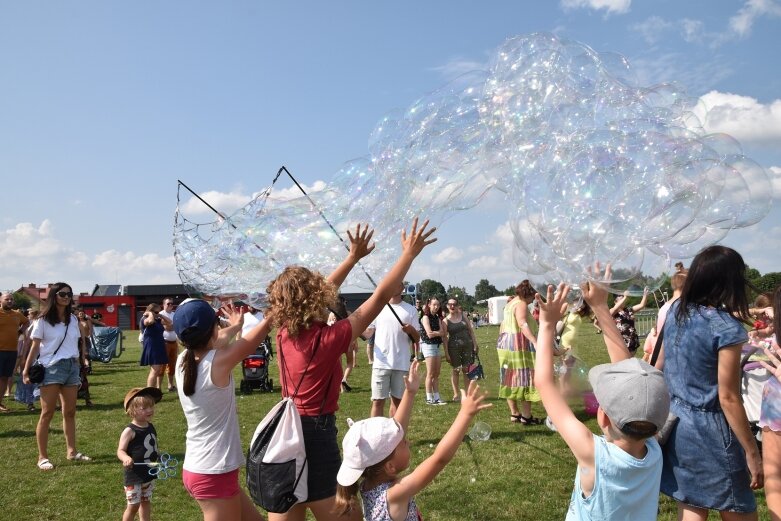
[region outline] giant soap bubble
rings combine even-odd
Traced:
[[[428,216],[438,225],[458,211],[471,211],[491,190],[505,194],[514,241],[513,264],[535,281],[576,283],[591,277],[589,268],[596,261],[613,264],[612,291],[642,291],[643,286],[655,287],[673,259],[692,257],[703,247],[723,239],[730,230],[759,222],[770,210],[772,191],[767,171],[742,153],[740,143],[725,134],[706,134],[697,115],[705,109],[675,84],[638,85],[628,60],[614,53],[600,53],[581,43],[544,33],[510,38],[494,52],[485,70],[473,71],[381,118],[369,139],[368,156],[346,162],[323,190],[292,199],[277,199],[271,187],[233,215],[198,225],[177,211],[174,239],[177,264],[183,282],[206,294],[225,295],[262,291],[285,264],[303,264],[327,273],[344,257],[345,229],[359,222],[370,222],[376,229],[377,248],[351,276],[346,283],[371,289],[370,276],[384,275],[399,252],[398,235],[414,215]]]

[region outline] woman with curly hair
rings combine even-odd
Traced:
[[[269,521],[293,520],[303,521],[309,509],[317,520],[359,520],[359,511],[343,517],[334,512],[337,473],[341,464],[335,419],[342,376],[341,357],[357,337],[364,332],[402,282],[413,261],[424,247],[436,240],[430,237],[435,229],[427,230],[428,220],[419,229],[416,217],[409,234],[401,232],[402,253],[370,298],[353,313],[330,326],[326,325],[327,309],[336,303],[338,288],[358,261],[374,249],[374,244],[370,244],[373,232],[368,226],[357,225],[354,234],[348,231],[351,247],[347,257],[328,278],[301,266],[287,267],[267,288],[269,308],[266,315],[278,329],[277,344],[283,396],[293,396],[301,418],[308,464],[308,497],[305,502],[297,504],[284,514],[269,513]]]

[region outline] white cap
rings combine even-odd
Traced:
[[[342,463],[337,476],[337,482],[343,486],[352,486],[361,476],[365,469],[383,461],[393,452],[404,437],[404,431],[396,421],[390,418],[380,417],[374,417],[353,423],[344,438],[342,443],[344,455]]]

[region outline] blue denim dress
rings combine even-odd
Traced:
[[[743,343],[748,339],[744,327],[728,313],[717,309],[699,306],[690,308],[689,317],[680,324],[675,317],[680,302],[675,302],[664,325],[665,366],[664,374],[671,398],[671,412],[678,416],[679,420],[663,449],[663,468],[660,492],[688,505],[722,511],[751,512],[756,511],[756,501],[750,486],[750,479],[744,451],[728,424],[718,399],[718,351],[725,347]]]

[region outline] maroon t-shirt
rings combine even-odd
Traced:
[[[338,401],[342,376],[341,355],[346,353],[352,338],[352,327],[348,319],[342,319],[329,326],[322,322],[315,322],[309,329],[299,331],[299,335],[294,338],[289,336],[287,328],[282,328],[278,331],[277,342],[279,353],[277,359],[281,374],[284,370],[283,363],[287,370],[286,374],[280,378],[283,386],[283,396],[292,396],[310,360],[312,360],[294,401],[300,414],[304,416],[314,416],[334,413],[338,408]],[[320,343],[313,359],[312,354],[318,333],[320,337]]]

